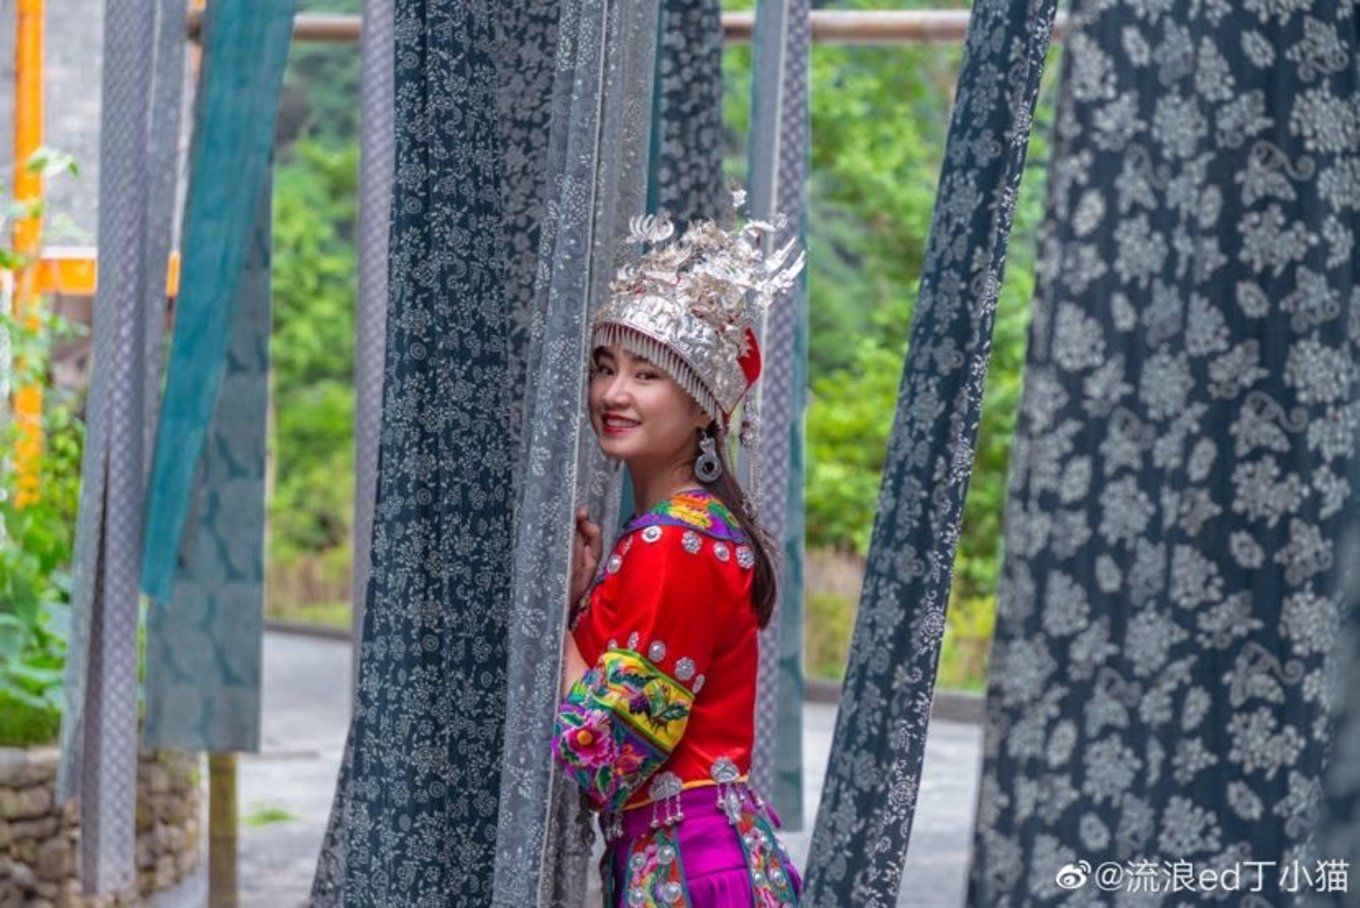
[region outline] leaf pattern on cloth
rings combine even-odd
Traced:
[[[1024,389],[1014,445],[975,844],[968,903],[989,906],[1110,904],[1111,893],[1059,887],[1058,870],[1074,862],[1187,861],[1198,870],[1257,860],[1315,868],[1314,830],[1329,739],[1327,657],[1338,626],[1335,547],[1341,516],[1353,511],[1360,317],[1354,246],[1360,191],[1360,104],[1356,2],[1163,3],[1158,0],[1076,0],[1070,20]],[[1272,877],[1261,893],[1238,892],[1236,905],[1278,905],[1284,897]],[[1144,894],[1139,904],[1181,904],[1158,875],[1162,890]]]

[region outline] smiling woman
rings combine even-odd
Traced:
[[[592,423],[606,456],[628,462],[636,481],[640,469],[646,483],[641,486],[638,501],[656,501],[677,484],[692,483],[700,432],[712,421],[699,404],[675,380],[642,355],[631,353],[624,346],[608,345],[595,347],[588,396]]]
[[[591,423],[605,456],[628,465],[640,510],[623,523],[607,558],[602,558],[602,533],[583,508],[578,514],[562,694],[551,747],[560,766],[580,787],[583,804],[598,814],[608,847],[601,868],[607,906],[658,904],[721,908],[759,904],[796,905],[803,884],[775,832],[780,820],[748,783],[753,745],[760,630],[769,620],[777,587],[772,546],[725,461],[732,412],[759,375],[760,364],[747,289],[767,295],[801,268],[801,258],[782,272],[788,248],[765,261],[758,252],[759,227],[727,232],[710,222],[696,222],[677,243],[656,249],[620,273],[592,326],[587,400]],[[635,219],[632,239],[658,244],[673,233],[668,221]]]

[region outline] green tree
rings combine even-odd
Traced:
[[[344,588],[348,578],[353,500],[354,323],[356,258],[353,237],[357,207],[357,147],[352,143],[337,150],[305,137],[285,153],[275,175],[272,368],[274,487],[269,505],[271,609],[286,614],[304,602],[289,601],[307,592],[334,600]],[[288,583],[302,576],[310,578],[307,584]]]

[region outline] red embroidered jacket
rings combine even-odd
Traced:
[[[582,657],[591,668],[572,687],[559,707],[553,742],[554,755],[581,787],[593,809],[610,810],[637,806],[677,792],[677,779],[685,788],[731,780],[732,768],[743,779],[749,771],[753,739],[759,632],[751,600],[755,557],[749,538],[720,499],[700,487],[682,492],[626,522],[587,592],[573,610],[569,623]]]

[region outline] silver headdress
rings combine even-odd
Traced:
[[[672,222],[663,216],[632,217],[626,243],[651,246],[645,254],[620,268],[610,286],[611,298],[598,309],[592,321],[590,349],[612,344],[645,357],[672,376],[726,431],[733,410],[761,373],[761,356],[754,329],[763,310],[782,292],[792,286],[804,264],[805,253],[796,250],[796,238],[764,254],[763,237],[780,232],[783,225],[753,219],[729,232],[710,220],[693,221],[679,238],[667,244],[676,231]],[[745,193],[734,192],[735,205],[740,208]]]

